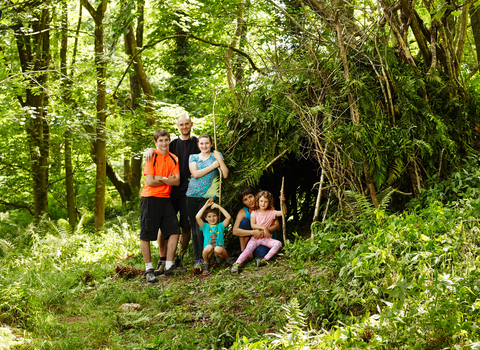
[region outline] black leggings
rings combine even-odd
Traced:
[[[203,233],[199,227],[196,221],[196,215],[205,204],[208,198],[186,197],[187,208],[192,232],[192,239],[194,251],[195,260],[203,259],[203,246],[204,240]]]

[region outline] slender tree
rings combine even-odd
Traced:
[[[37,221],[43,213],[48,213],[48,185],[49,173],[48,168],[50,131],[47,116],[47,93],[48,71],[50,63],[50,37],[51,5],[50,1],[46,0],[30,6],[12,7],[18,13],[12,28],[15,33],[16,42],[21,69],[27,80],[24,95],[16,96],[26,115],[26,124],[27,141],[29,146],[33,189],[32,187],[34,206],[34,216]],[[30,16],[20,16],[29,12]]]
[[[101,0],[96,10],[87,0],[82,0],[82,4],[87,10],[93,18],[95,25],[95,61],[97,77],[97,93],[96,106],[97,116],[96,120],[95,149],[96,176],[95,193],[95,229],[100,230],[104,227],[105,217],[105,199],[106,177],[106,123],[107,115],[106,80],[107,60],[105,56],[104,20],[108,2],[107,0]]]

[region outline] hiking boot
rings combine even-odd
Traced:
[[[149,283],[153,283],[157,282],[157,280],[155,276],[154,269],[150,269],[145,271],[146,278]]]
[[[257,259],[256,261],[256,265],[257,267],[261,267],[266,265],[268,264],[267,260],[263,259]]]
[[[165,269],[165,272],[164,272],[166,276],[171,276],[180,275],[186,273],[186,269],[181,267],[177,267],[174,265],[169,269]]]
[[[176,267],[182,267],[181,260],[181,259],[178,255],[175,259],[174,264]]]
[[[209,264],[207,263],[203,263],[203,270],[202,274],[203,276],[207,276],[210,275],[209,266]]]
[[[164,274],[166,262],[165,260],[159,260],[157,264],[156,269],[154,271],[155,275],[158,276]]]
[[[234,273],[239,273],[240,269],[240,265],[238,263],[234,263],[231,269],[231,272]]]
[[[225,261],[228,265],[233,266],[233,265],[235,261],[235,260],[231,258]]]

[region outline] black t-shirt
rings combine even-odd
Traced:
[[[172,186],[172,195],[177,194],[182,194],[184,195],[188,187],[188,181],[190,177],[189,164],[189,156],[192,154],[196,154],[200,153],[198,146],[198,141],[197,137],[193,136],[187,140],[182,140],[178,137],[174,138],[171,142],[169,146],[169,151],[177,156],[179,160],[180,178],[180,182],[179,186]]]

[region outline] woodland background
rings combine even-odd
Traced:
[[[383,190],[394,187],[399,208],[412,196],[416,198],[429,180],[445,177],[473,145],[478,115],[478,51],[480,47],[480,15],[475,2],[325,2],[316,0],[275,2],[207,1],[93,1],[7,1],[2,4],[1,83],[1,210],[27,212],[37,221],[44,213],[55,219],[66,217],[73,226],[83,211],[94,212],[94,228],[99,230],[115,206],[137,200],[141,179],[142,151],[151,144],[151,132],[160,126],[175,132],[174,120],[183,109],[202,124],[200,131],[212,132],[212,115],[215,100],[218,148],[224,152],[233,175],[224,186],[233,195],[243,184],[258,185],[263,174],[267,189],[280,189],[280,176],[286,176],[288,200],[296,222],[317,220],[315,185],[336,209],[344,207],[346,189],[367,195],[376,207]]]
[[[310,341],[305,321],[332,346],[417,348],[478,347],[478,227],[479,195],[477,146],[480,98],[480,1],[344,1],[340,0],[244,1],[142,1],[1,1],[0,36],[0,250],[4,271],[1,281],[1,323],[34,333],[39,348],[78,348],[89,335],[81,332],[78,338],[64,338],[73,330],[58,323],[68,318],[67,312],[98,320],[113,317],[110,325],[92,323],[90,331],[104,342],[91,341],[87,348],[126,346],[128,331],[137,347],[146,329],[153,348],[183,347],[194,337],[187,330],[194,321],[195,347],[255,346],[265,332],[278,332],[284,325],[283,340]],[[238,319],[249,306],[242,304],[252,288],[246,283],[220,301],[231,311],[225,314],[212,299],[210,323],[195,311],[176,308],[183,303],[172,296],[174,288],[184,288],[182,283],[136,293],[139,283],[118,285],[105,278],[119,258],[141,268],[136,238],[144,148],[153,146],[152,132],[161,126],[176,135],[176,117],[186,110],[195,121],[194,133],[214,133],[231,172],[222,185],[222,202],[233,215],[238,209],[236,194],[240,186],[249,185],[279,193],[283,176],[289,211],[288,238],[292,243],[268,278],[260,276],[254,282],[263,287],[263,308],[242,324]],[[165,313],[173,308],[175,316],[163,313],[161,326],[153,315],[138,314],[98,316],[96,306],[115,302],[99,293],[102,288],[121,300],[146,302],[153,295]],[[204,292],[226,293],[233,282],[218,275]],[[185,326],[183,339],[173,335],[157,336],[158,327]],[[274,312],[290,300],[287,323]],[[72,305],[83,298],[93,305]],[[36,266],[35,272],[24,268],[27,263]],[[192,285],[181,292],[190,296]]]

